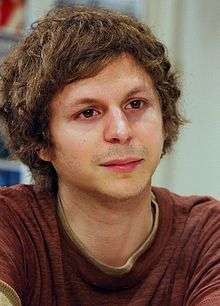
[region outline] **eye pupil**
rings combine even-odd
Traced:
[[[141,100],[140,102],[140,100],[136,100],[131,102],[133,104],[134,108],[136,108],[140,107]]]
[[[88,117],[92,116],[93,112],[93,109],[88,109],[84,111],[83,114],[86,118],[90,118]]]

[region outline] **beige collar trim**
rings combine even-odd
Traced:
[[[21,301],[17,293],[12,287],[2,280],[0,280],[0,305],[9,306],[22,306]]]
[[[152,208],[154,212],[154,216],[153,225],[150,234],[144,242],[128,259],[126,263],[122,266],[117,267],[104,264],[104,263],[96,259],[90,254],[88,250],[79,238],[75,234],[67,221],[63,207],[59,198],[58,202],[58,215],[65,231],[68,235],[70,239],[74,242],[83,254],[96,266],[101,270],[107,274],[112,275],[121,275],[129,272],[132,268],[138,258],[142,254],[150,247],[155,237],[158,228],[159,220],[159,207],[155,197],[153,193],[151,193],[152,197]]]

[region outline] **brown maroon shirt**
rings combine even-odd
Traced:
[[[31,185],[18,185],[13,187],[0,189],[0,299],[2,294],[10,300],[13,305],[19,305],[19,298],[23,306],[77,306],[81,305],[100,306],[125,305],[138,306],[149,305],[178,306],[182,305],[191,306],[220,306],[220,202],[210,197],[201,197],[195,196],[185,197],[174,194],[163,188],[152,188],[159,208],[159,221],[156,234],[151,244],[136,260],[131,270],[118,274],[104,272],[81,250],[66,231],[57,212],[57,206],[50,194],[39,190]]]

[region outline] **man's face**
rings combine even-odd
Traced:
[[[88,193],[94,196],[112,197],[116,199],[123,199],[138,195],[141,192],[150,187],[151,178],[160,160],[164,139],[162,117],[159,100],[150,77],[134,60],[130,55],[123,54],[109,64],[100,72],[96,76],[74,82],[66,86],[53,100],[51,104],[51,114],[50,131],[54,146],[51,152],[47,155],[57,172],[60,186],[64,185],[73,190]],[[103,166],[106,162],[117,159],[124,159],[131,157],[143,160],[136,167],[126,168],[114,168]]]

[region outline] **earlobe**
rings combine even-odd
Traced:
[[[50,162],[51,160],[50,155],[48,151],[48,149],[42,148],[37,152],[37,153],[40,159],[45,160],[43,161],[48,161]]]

